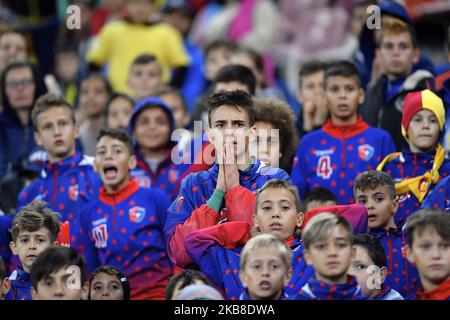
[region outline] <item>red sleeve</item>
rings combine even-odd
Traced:
[[[256,197],[254,193],[248,189],[240,185],[238,185],[227,192],[225,196],[226,206],[228,210],[227,216],[229,221],[243,221],[247,223],[251,228],[254,224],[254,218],[256,202]]]
[[[170,237],[168,243],[168,253],[169,257],[174,264],[180,267],[185,267],[193,262],[185,250],[185,236],[189,233],[195,230],[201,229],[215,225],[220,221],[221,216],[216,211],[205,204],[192,212],[191,216],[183,223],[176,226],[175,231]]]

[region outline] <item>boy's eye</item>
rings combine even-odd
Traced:
[[[111,289],[112,287],[112,290],[116,291],[120,289],[121,288],[117,285],[112,285]]]
[[[93,288],[94,291],[98,291],[102,290],[102,286],[100,285],[95,285]]]
[[[358,199],[357,201],[359,202],[357,203],[364,204],[367,202],[366,199]]]
[[[347,247],[347,243],[345,242],[340,242],[336,245],[339,246],[337,247],[341,249]]]
[[[315,247],[317,250],[321,250],[325,249],[326,245],[324,244],[319,244],[315,245]]]
[[[265,206],[261,208],[263,209],[261,210],[266,211],[268,211],[272,208],[269,206]]]
[[[448,250],[450,247],[450,243],[443,243],[439,245],[439,248],[442,250]]]
[[[25,238],[22,238],[20,241],[20,242],[26,244],[24,243],[28,243],[29,239]]]
[[[419,249],[420,248],[424,250],[427,250],[431,247],[430,244],[421,244],[423,245],[419,245]]]
[[[360,264],[356,264],[355,267],[357,270],[363,270],[367,268],[368,267],[363,264],[359,263]]]
[[[377,197],[375,198],[376,202],[381,202],[385,199],[382,197]]]
[[[282,206],[282,210],[285,211],[287,211],[291,208],[288,206]]]
[[[216,124],[215,127],[218,128],[222,128],[223,126],[223,124]]]
[[[44,281],[44,285],[50,287],[53,283],[54,282],[50,279],[48,279]]]

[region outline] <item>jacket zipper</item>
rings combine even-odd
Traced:
[[[52,204],[55,204],[56,200],[56,196],[58,192],[57,188],[58,184],[58,170],[54,169],[53,170],[53,191],[52,200]]]

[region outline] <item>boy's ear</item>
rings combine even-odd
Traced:
[[[353,260],[355,258],[356,254],[356,246],[354,245],[352,245],[351,250],[351,260]]]
[[[385,283],[387,275],[387,269],[384,265],[380,270],[380,282],[381,286]]]
[[[246,279],[245,271],[241,270],[239,272],[239,277],[242,284],[244,288],[247,288],[247,284]]]
[[[415,264],[416,261],[415,256],[412,249],[411,249],[409,245],[406,245],[405,247],[406,251],[406,255],[409,262],[413,264]]]
[[[365,93],[363,89],[361,87],[359,90],[358,99],[358,103],[361,105],[364,101],[365,97]]]
[[[284,278],[284,286],[287,286],[289,283],[291,279],[293,274],[293,270],[291,266],[287,271],[287,272]]]
[[[32,297],[32,299],[35,300],[39,300],[39,297],[37,291],[33,286],[31,291]]]
[[[413,64],[417,64],[420,58],[420,50],[419,48],[415,48],[414,51]]]
[[[128,163],[128,168],[131,170],[135,169],[137,165],[137,160],[135,155],[131,155],[129,158]]]
[[[75,123],[74,126],[75,134],[75,138],[79,138],[80,134],[80,127],[78,123]]]
[[[305,214],[303,212],[299,212],[297,215],[297,223],[296,225],[299,229],[303,224]]]
[[[89,294],[89,283],[87,280],[82,287],[82,289],[81,287],[82,293],[81,300],[88,300]]]
[[[399,205],[398,196],[396,196],[393,201],[392,206],[391,212],[394,214],[397,213]]]
[[[40,135],[37,130],[35,131],[34,132],[34,139],[37,145],[42,146],[42,141]]]
[[[308,265],[312,265],[312,262],[309,250],[305,248],[304,253],[304,258],[305,258]]]
[[[18,254],[15,242],[11,241],[10,244],[10,248],[13,254],[17,256]]]
[[[96,173],[100,173],[101,169],[99,167],[98,169],[98,164],[96,158],[94,158],[93,167],[93,168]]]
[[[1,284],[1,288],[0,288],[2,292],[2,296],[4,296],[10,291],[11,287],[11,283],[10,279],[6,277]]]
[[[248,134],[249,138],[252,137],[250,138],[256,137],[257,133],[257,130],[255,126],[253,125],[252,127],[248,129]]]

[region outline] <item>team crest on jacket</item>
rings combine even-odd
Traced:
[[[95,242],[95,247],[98,248],[106,248],[107,246],[108,235],[107,228],[106,219],[103,218],[92,222],[93,227],[92,231],[92,235]]]
[[[79,188],[77,183],[76,185],[69,186],[69,197],[72,201],[76,201],[78,198],[79,192]]]
[[[370,145],[368,144],[363,144],[365,145],[360,145],[358,148],[358,154],[359,158],[363,160],[368,161],[373,157],[375,149]]]
[[[130,221],[132,222],[139,223],[144,219],[146,212],[145,208],[137,206],[135,206],[129,210]]]

